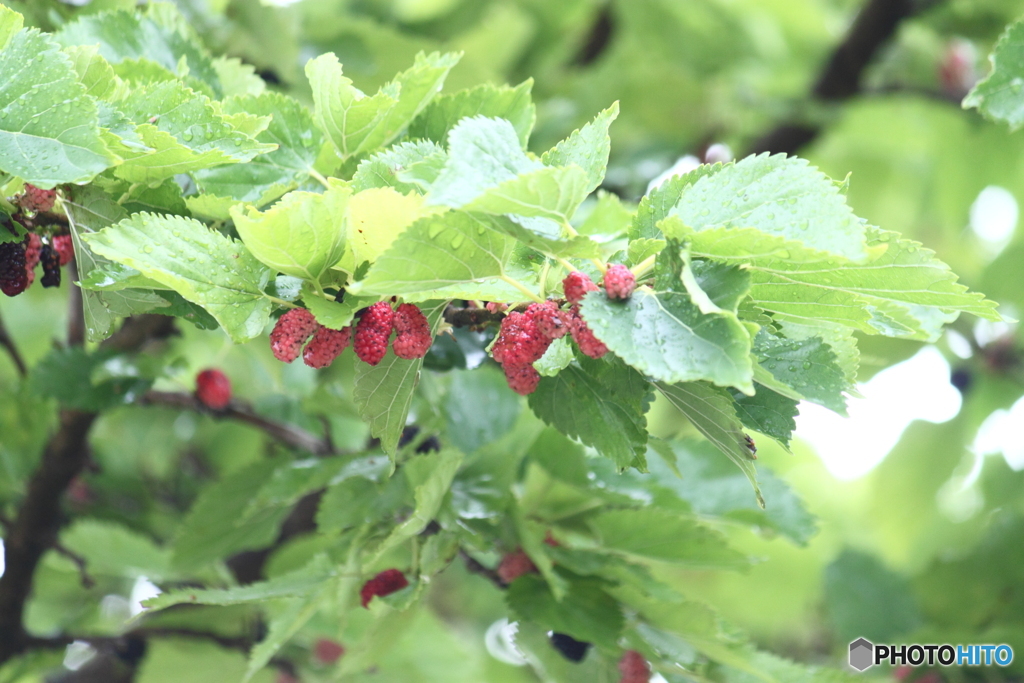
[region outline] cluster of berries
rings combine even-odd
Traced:
[[[320,325],[308,310],[301,308],[292,309],[279,318],[270,336],[271,348],[276,358],[287,363],[294,361],[301,353],[306,364],[315,368],[327,367],[352,343],[357,357],[371,365],[377,365],[386,354],[389,340],[393,332],[398,332],[391,346],[397,357],[405,359],[423,358],[432,344],[432,337],[427,319],[415,304],[402,304],[394,311],[390,303],[383,301],[372,305],[362,311],[353,333],[352,327],[335,330]]]
[[[360,590],[361,606],[368,609],[369,602],[375,597],[383,597],[396,592],[408,586],[409,582],[400,570],[393,568],[382,571],[364,583]]]
[[[638,652],[634,650],[628,650],[623,655],[618,663],[618,668],[621,674],[620,683],[649,683],[651,674],[650,667],[642,655]]]
[[[21,241],[0,244],[0,290],[8,296],[16,296],[24,291],[35,281],[35,267],[41,264],[43,268],[42,286],[47,287],[59,287],[61,279],[60,267],[70,262],[74,255],[71,236],[66,234],[54,236],[46,240],[34,233],[30,233]],[[14,202],[24,211],[32,213],[52,210],[56,196],[56,190],[44,190],[28,184],[22,194],[14,198]]]
[[[503,368],[508,384],[517,394],[526,395],[534,392],[541,378],[533,364],[543,356],[552,342],[569,333],[581,351],[590,358],[600,358],[608,352],[607,347],[595,336],[579,313],[579,304],[588,292],[600,290],[585,272],[573,271],[563,281],[563,291],[570,306],[569,310],[561,310],[559,304],[552,300],[530,304],[526,311],[509,313],[502,321],[498,336],[492,348],[492,356]],[[631,296],[636,286],[635,276],[628,268],[620,264],[613,264],[607,269],[603,282],[606,295],[612,300],[625,300]]]
[[[57,235],[44,242],[40,236],[34,233],[29,233],[22,242],[9,242],[0,244],[0,290],[8,296],[15,296],[26,290],[35,280],[35,267],[42,264],[43,274],[41,281],[43,287],[59,287],[61,280],[60,268],[70,262],[74,256],[71,235]]]

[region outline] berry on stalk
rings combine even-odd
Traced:
[[[530,304],[525,314],[533,319],[539,331],[546,337],[552,340],[562,338],[570,329],[563,314],[560,310],[557,303],[549,300],[542,303],[536,303]]]
[[[393,351],[397,357],[406,359],[424,358],[433,341],[428,322],[419,307],[413,304],[406,303],[399,306],[394,314],[393,323],[397,335],[392,344]]]
[[[29,287],[34,282],[35,276],[34,270],[40,261],[42,246],[42,241],[39,235],[30,232],[25,241],[26,269]]]
[[[74,253],[73,240],[71,234],[65,235],[57,235],[51,238],[51,244],[60,256],[60,266],[66,266],[74,257]]]
[[[636,284],[635,276],[630,269],[621,264],[614,264],[609,266],[605,274],[603,282],[607,296],[611,299],[616,300],[625,300],[629,298],[635,290]]]
[[[368,608],[370,601],[375,597],[387,596],[408,586],[408,581],[400,570],[392,568],[381,572],[365,583],[360,590],[361,604],[364,608]]]
[[[321,664],[332,664],[338,660],[345,652],[345,648],[339,643],[332,640],[321,638],[314,643],[313,654],[314,658]]]
[[[276,359],[289,363],[293,362],[299,355],[305,342],[313,335],[317,327],[316,319],[309,311],[303,308],[296,308],[288,311],[278,319],[273,330],[270,335],[271,348]]]
[[[389,302],[382,301],[372,305],[364,310],[362,316],[356,326],[354,342],[354,350],[358,358],[369,365],[374,366],[378,364],[387,352],[388,341],[393,330],[394,313]]]
[[[644,657],[638,652],[634,650],[628,650],[623,655],[618,663],[618,667],[621,674],[620,683],[649,683],[651,671]]]
[[[319,369],[329,366],[349,345],[352,332],[351,327],[346,327],[341,330],[335,330],[319,325],[303,352],[303,361],[308,366]]]
[[[503,367],[506,379],[510,388],[517,393],[521,395],[528,395],[534,392],[539,384],[540,378],[538,371],[534,368],[532,364],[520,364],[506,363]]]
[[[21,293],[28,287],[29,281],[26,265],[26,252],[25,245],[20,242],[7,242],[0,244],[0,291],[9,296],[15,296]]]
[[[232,397],[232,390],[230,381],[223,372],[217,369],[207,369],[200,372],[196,378],[196,385],[195,396],[203,405],[214,410],[223,410],[230,404]]]
[[[534,573],[538,571],[536,566],[527,554],[520,548],[504,556],[496,569],[497,574],[504,584],[508,585],[521,576],[528,573]]]
[[[60,257],[50,244],[44,244],[40,253],[40,262],[43,268],[43,276],[41,279],[41,283],[44,288],[55,287],[59,287],[61,282]]]
[[[573,338],[577,345],[584,354],[594,359],[598,359],[604,356],[608,351],[607,346],[595,337],[593,333],[579,314],[578,306],[574,306],[571,312],[570,329]]]
[[[500,328],[498,337],[492,349],[492,355],[498,363],[519,365],[532,363],[542,357],[550,344],[552,339],[542,334],[532,316],[517,312],[512,312],[503,319]]]
[[[56,196],[56,190],[45,190],[30,184],[26,184],[22,195],[18,202],[22,208],[31,211],[49,211],[53,207]]]
[[[589,276],[582,272],[578,271],[573,271],[566,276],[563,280],[563,289],[566,299],[572,304],[577,304],[583,299],[587,292],[594,291],[598,291],[598,287],[593,282]]]

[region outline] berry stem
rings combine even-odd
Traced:
[[[593,258],[589,259],[602,274],[603,275],[607,269],[607,265],[599,259]],[[579,233],[566,220],[562,225],[566,230],[570,237],[578,237]],[[570,267],[570,271],[575,269]]]
[[[503,274],[499,278],[514,287],[528,297],[530,301],[538,303],[543,303],[544,299],[537,295],[524,285],[513,278]]]
[[[539,276],[539,295],[541,299],[546,299],[546,282],[550,269],[551,262],[546,258]]]
[[[267,299],[281,306],[288,308],[298,308],[298,305],[276,297],[270,295],[264,294]]]
[[[309,168],[308,171],[310,176],[312,177],[322,184],[325,188],[330,189],[330,185],[327,179],[323,175],[313,168]]]
[[[656,260],[657,254],[653,254],[645,259],[641,262],[630,269],[638,280],[645,276],[649,271],[653,269]]]

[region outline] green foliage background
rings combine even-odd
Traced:
[[[827,107],[806,97],[811,84],[860,4],[841,0],[564,0],[304,0],[286,8],[248,0],[178,0],[177,5],[213,54],[228,54],[255,66],[272,87],[312,106],[314,97],[302,68],[308,59],[333,51],[356,86],[369,94],[411,65],[419,51],[465,51],[446,89],[532,80],[538,120],[529,147],[539,155],[618,100],[606,188],[636,201],[650,180],[679,156],[721,141],[740,152],[780,122],[797,120],[821,126],[821,136],[799,153],[834,179],[852,173],[846,198],[858,217],[928,245],[971,287],[998,302],[1015,318],[1024,310],[1024,230],[994,260],[967,227],[969,207],[984,187],[997,184],[1024,198],[1024,137],[958,103],[964,93],[944,92],[938,69],[953,39],[976,46],[979,72],[1004,27],[1024,12],[1024,3],[1010,0],[947,0],[908,20],[868,73],[865,92],[845,104]],[[722,623],[706,630],[731,645],[676,642],[674,656],[684,664],[706,655],[723,665],[703,672],[712,680],[826,680],[839,672],[806,674],[778,657],[836,669],[852,636],[900,642],[1007,642],[1024,654],[1024,557],[1024,478],[997,456],[985,457],[974,491],[983,503],[968,519],[950,519],[939,493],[975,465],[969,448],[984,418],[1024,396],[1020,338],[1012,332],[1004,340],[960,361],[939,341],[940,350],[973,378],[959,416],[944,424],[914,423],[879,468],[853,482],[837,482],[798,438],[791,453],[763,438],[757,455],[768,512],[758,511],[742,473],[710,449],[666,399],[657,401],[647,426],[655,437],[683,439],[674,460],[699,474],[697,480],[674,480],[663,459],[647,456],[653,475],[596,473],[611,496],[659,495],[658,482],[674,482],[674,497],[711,522],[735,550],[760,560],[737,572],[731,553],[705,565],[664,564],[657,577],[715,610]],[[248,501],[228,491],[269,491],[266,452],[283,458],[257,429],[163,408],[118,406],[103,413],[90,443],[99,472],[84,475],[91,492],[61,542],[86,556],[99,585],[82,590],[73,564],[51,552],[41,567],[27,618],[33,631],[118,632],[124,614],[99,605],[104,594],[126,595],[139,575],[158,582],[195,574],[215,583],[226,576],[214,560],[271,542],[297,487],[282,483],[280,497],[247,524],[219,539],[207,528],[243,514]],[[514,480],[526,489],[526,500],[553,517],[579,504],[588,466],[576,448],[527,412],[492,368],[424,376],[424,393],[412,407],[418,421],[463,452],[479,454],[480,480],[460,474],[462,504],[482,507]],[[376,675],[353,674],[352,680],[459,681],[607,680],[608,670],[576,671],[545,649],[542,632],[520,634],[547,658],[533,667],[512,667],[486,654],[483,633],[508,611],[503,594],[456,562],[429,586],[423,607],[387,615],[355,613],[346,633],[368,635],[342,662],[379,664]],[[196,370],[220,366],[260,413],[320,433],[328,426],[338,448],[361,450],[370,434],[353,404],[352,364],[340,362],[325,375],[274,361],[264,343],[233,346],[228,338],[181,324],[161,386],[189,391]],[[21,386],[10,363],[0,360],[0,502],[16,501],[56,418],[54,397],[69,375],[60,368]],[[137,681],[236,680],[247,670],[243,655],[205,643],[171,639],[152,644]],[[37,288],[3,303],[3,316],[31,366],[46,358],[65,327],[65,292]],[[70,18],[136,4],[130,0],[96,0],[79,9],[53,0],[3,1],[37,27],[54,31]],[[913,354],[923,342],[862,336],[858,382]],[[275,552],[266,569],[271,578],[302,567],[321,541],[299,538]],[[387,492],[353,485],[324,513],[322,524],[345,528],[348,497],[387,506]],[[317,613],[283,653],[302,661],[316,637],[339,637],[336,623]],[[48,653],[0,668],[0,681],[31,681],[61,657]],[[203,617],[204,625],[231,634],[253,617],[244,604]],[[610,513],[601,522],[606,539],[666,526],[656,520],[617,519]],[[662,617],[692,625],[715,618],[686,602]],[[488,459],[528,453],[522,473],[489,468]],[[547,588],[523,584],[520,603],[544,611]],[[508,538],[542,538],[522,520],[503,532]],[[965,315],[953,326],[971,340],[976,319]],[[976,680],[978,672],[949,670],[948,681]],[[309,681],[334,674],[310,665]],[[495,562],[501,548],[475,548]],[[120,402],[124,387],[98,400]],[[453,348],[455,366],[467,360]]]

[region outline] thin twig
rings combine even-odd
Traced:
[[[73,258],[67,265],[67,275],[69,292],[68,301],[67,342],[69,347],[79,347],[84,344],[85,336],[85,329],[83,299],[82,291],[76,283],[78,279],[77,261]]]
[[[82,556],[67,548],[59,542],[55,542],[52,546],[53,550],[60,555],[68,559],[76,565],[82,586],[87,589],[94,587],[96,582],[88,572],[86,559]]]
[[[223,410],[212,410],[206,407],[193,396],[183,392],[148,391],[135,402],[140,405],[162,406],[204,413],[218,419],[230,419],[254,426],[288,447],[307,451],[315,455],[341,455],[332,445],[329,439],[322,438],[295,426],[274,421],[257,414],[249,407],[235,400]]]
[[[12,360],[20,376],[23,378],[27,375],[27,367],[18,349],[3,323],[2,317],[0,317],[0,344],[6,349]]]
[[[497,587],[503,590],[507,589],[507,585],[502,580],[496,571],[485,566],[474,558],[464,549],[460,547],[459,552],[460,557],[464,560],[466,567],[469,572],[481,575],[490,581]]]

